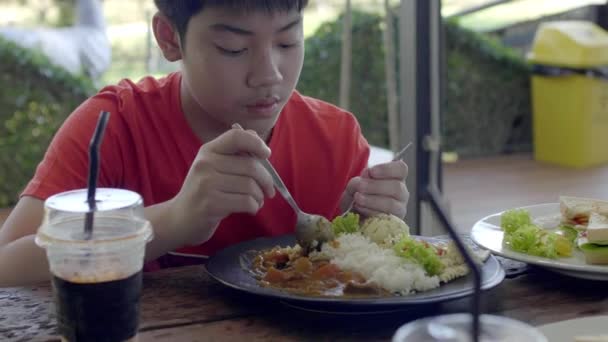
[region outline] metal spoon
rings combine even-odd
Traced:
[[[333,240],[334,236],[331,222],[323,216],[303,212],[298,206],[278,174],[274,168],[267,159],[259,159],[260,163],[270,174],[273,179],[274,184],[278,191],[285,199],[295,212],[297,216],[295,231],[296,240],[303,249],[306,255],[313,249],[320,248],[322,243]]]
[[[273,180],[275,186],[279,192],[292,208],[297,216],[295,231],[296,241],[301,246],[306,256],[313,249],[319,249],[322,243],[333,240],[334,236],[331,222],[324,217],[319,215],[304,213],[298,206],[280,177],[274,168],[267,159],[263,159],[257,158],[261,164],[270,174]],[[232,125],[232,129],[244,129],[238,123]]]
[[[412,144],[412,142],[410,142],[403,148],[393,157],[392,162],[402,159],[405,153]],[[352,211],[354,203],[354,195],[352,199],[349,204],[349,205],[342,215],[340,216],[345,216],[350,212]]]

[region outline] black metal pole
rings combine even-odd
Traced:
[[[416,77],[417,95],[416,105],[417,141],[416,147],[417,165],[418,203],[417,208],[419,220],[418,224],[420,225],[420,207],[419,203],[428,199],[427,188],[429,181],[429,173],[430,159],[429,152],[425,150],[424,139],[431,134],[431,85],[431,26],[431,6],[429,0],[416,0],[417,35],[416,39],[417,71]]]

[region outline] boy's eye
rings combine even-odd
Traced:
[[[216,48],[223,54],[231,56],[237,56],[241,54],[247,50],[246,48],[240,49],[235,50],[229,49],[224,48],[218,45],[216,45]]]
[[[298,45],[298,43],[293,43],[289,44],[279,44],[279,47],[282,49],[288,49],[294,47]]]

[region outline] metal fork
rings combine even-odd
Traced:
[[[411,140],[407,145],[403,148],[393,157],[392,162],[402,159],[405,153],[412,144]],[[345,216],[350,212],[352,211],[354,204],[354,194],[353,197],[349,204],[347,208],[341,216]]]

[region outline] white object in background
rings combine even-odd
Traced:
[[[437,342],[468,342],[473,340],[469,334],[472,318],[471,314],[465,313],[458,313],[454,314],[446,314],[423,318],[407,323],[400,327],[393,336],[392,342],[407,342],[414,341]],[[524,322],[502,316],[485,314],[480,315],[480,331],[479,342],[548,342],[547,338],[540,333],[538,329]]]
[[[537,328],[552,342],[562,342],[593,341],[592,336],[597,337],[596,341],[605,341],[599,338],[599,336],[603,336],[608,339],[608,328],[606,328],[606,322],[608,322],[608,316],[592,316],[568,320],[542,325]],[[583,337],[588,337],[587,339],[583,339]]]
[[[378,164],[389,162],[393,159],[394,153],[390,150],[383,148],[375,146],[370,146],[370,155],[368,161],[368,168]]]
[[[62,28],[36,28],[32,29],[12,27],[0,27],[0,34],[6,39],[10,40],[23,47],[30,49],[38,49],[50,59],[52,63],[61,67],[73,74],[79,74],[83,72],[96,81],[111,65],[111,46],[106,31],[106,25],[100,0],[77,0],[76,21],[73,26]]]

